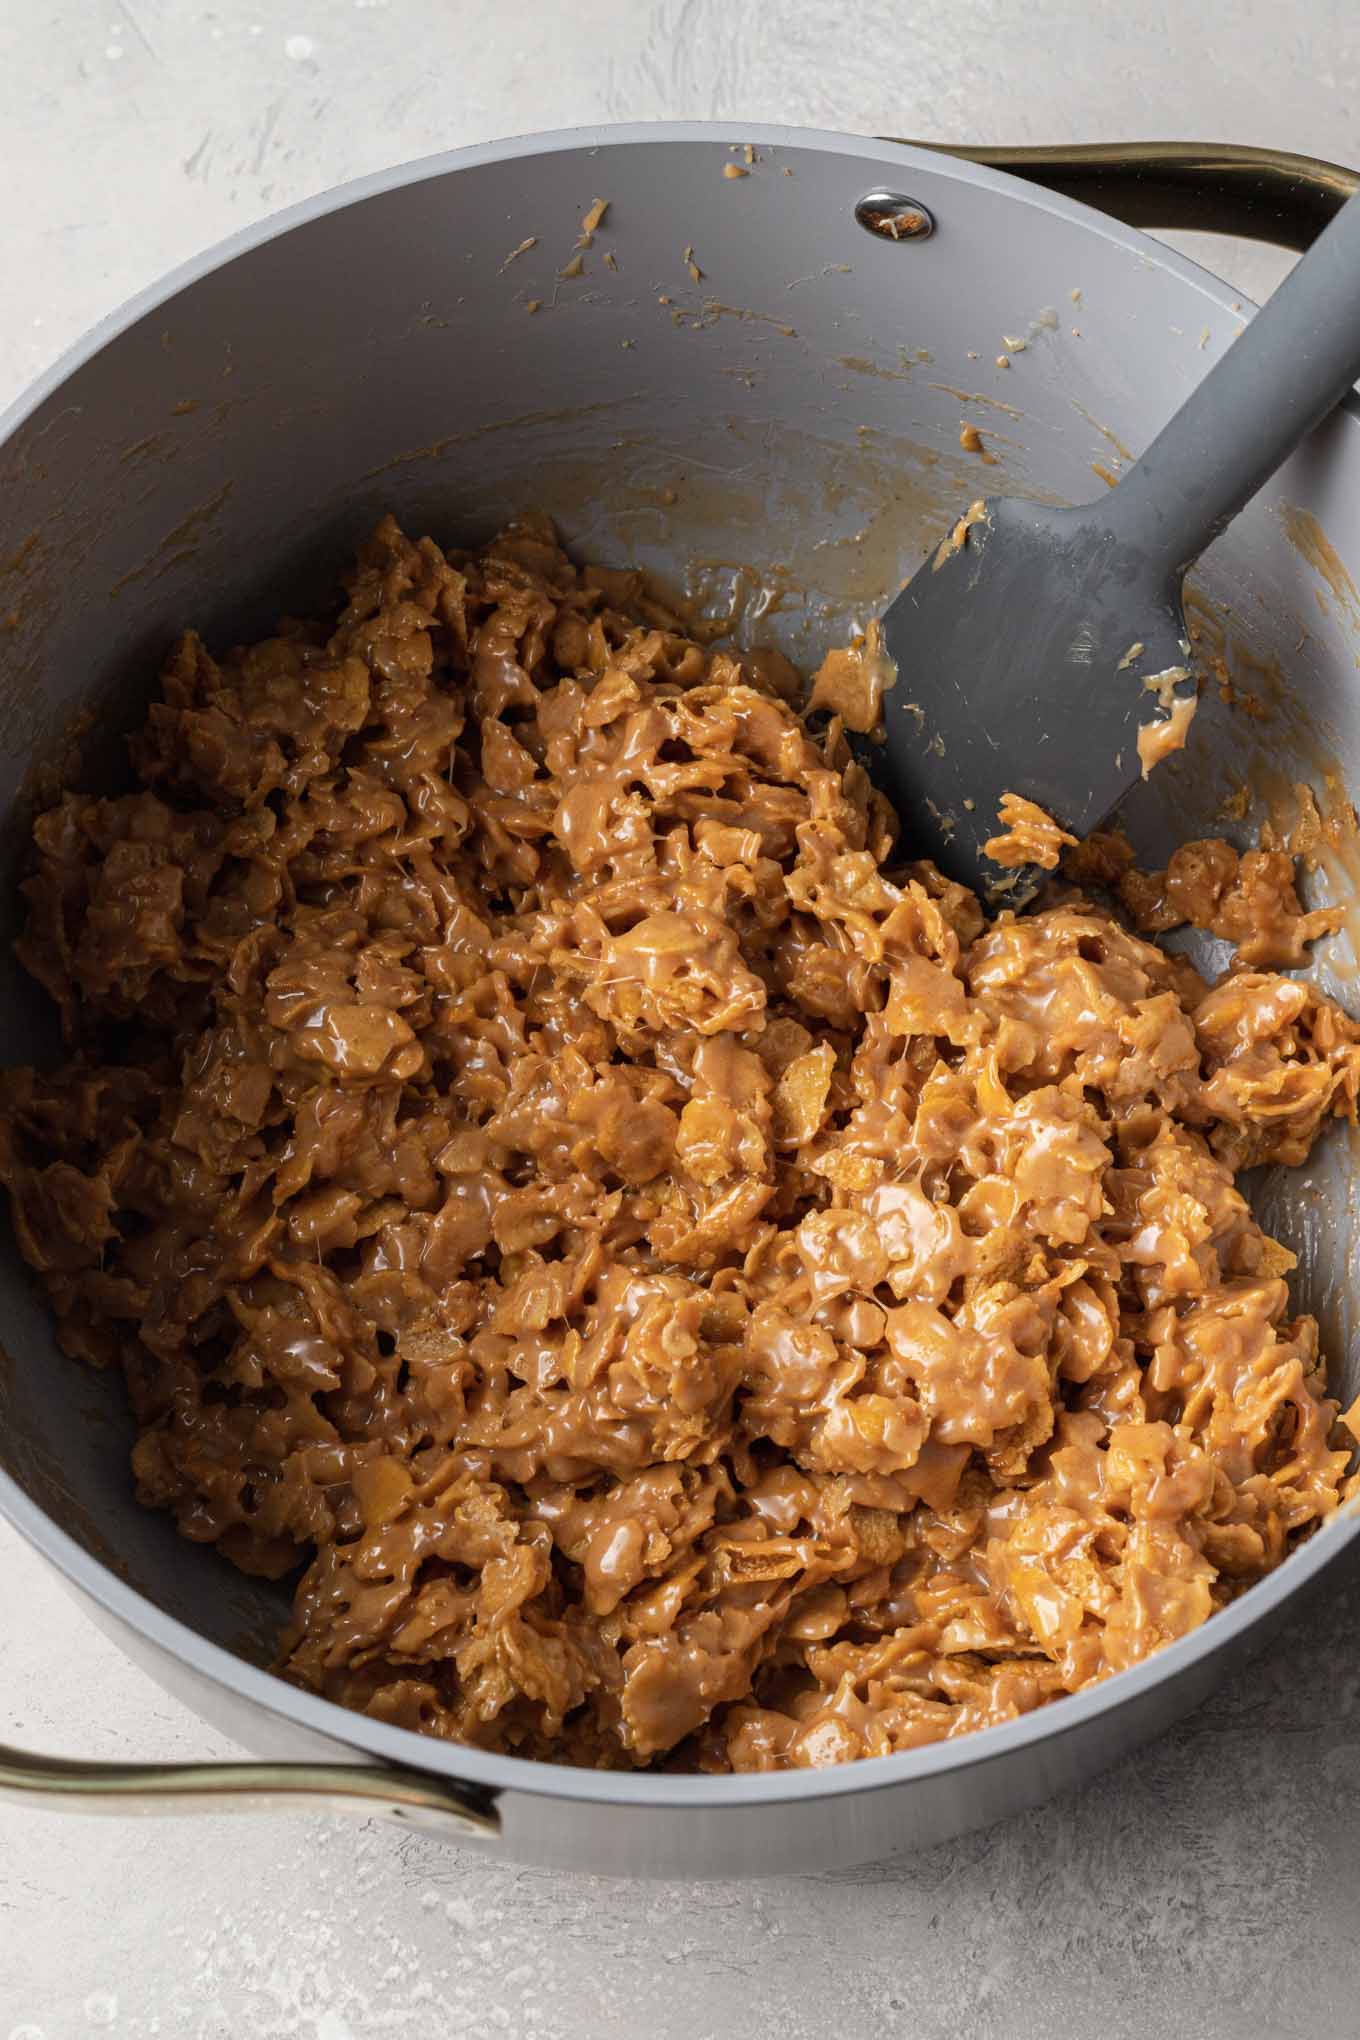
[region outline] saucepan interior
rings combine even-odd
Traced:
[[[0,808],[8,822],[0,897],[12,928],[14,860],[32,804],[77,755],[88,784],[117,782],[123,742],[173,630],[192,620],[210,641],[245,638],[301,599],[326,596],[356,539],[388,508],[414,533],[471,542],[528,505],[549,509],[581,556],[643,566],[737,632],[807,660],[882,604],[956,506],[987,490],[1079,501],[1117,475],[1238,330],[1231,291],[1135,235],[1008,179],[913,151],[782,130],[637,129],[510,143],[411,169],[310,207],[210,258],[85,346],[15,415],[0,456]],[[1288,825],[1304,782],[1328,812],[1360,781],[1360,596],[1360,415],[1348,408],[1321,430],[1201,566],[1200,621],[1240,691],[1209,691],[1187,748],[1128,803],[1126,825],[1150,861],[1194,833],[1250,837],[1263,817]],[[133,1503],[121,1385],[63,1358],[3,1228],[0,1466],[82,1548],[203,1639],[267,1663],[285,1593],[242,1577]],[[1341,1397],[1360,1394],[1360,1345],[1350,1276],[1360,1244],[1354,1149],[1340,1128],[1287,1184],[1261,1183],[1272,1226],[1299,1254],[1298,1303],[1319,1315]],[[4,946],[0,967],[0,1057],[7,1062],[51,1053],[51,1021]],[[929,238],[882,240],[856,222],[856,202],[877,186],[913,199],[934,218]],[[1323,982],[1354,1003],[1360,913],[1319,954]],[[1308,881],[1315,899],[1347,897],[1355,877],[1343,842]],[[595,201],[609,204],[588,248],[577,243]],[[977,427],[983,454],[961,445],[963,423]]]

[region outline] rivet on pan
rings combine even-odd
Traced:
[[[894,241],[921,240],[929,237],[934,231],[934,220],[928,209],[915,200],[901,194],[876,190],[863,195],[855,207],[855,218],[862,227],[880,237]]]

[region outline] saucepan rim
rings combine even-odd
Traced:
[[[1008,1722],[910,1751],[820,1770],[716,1776],[597,1771],[482,1751],[393,1727],[303,1691],[199,1635],[91,1554],[0,1467],[0,1515],[106,1613],[176,1660],[263,1711],[355,1752],[485,1789],[603,1805],[697,1810],[838,1798],[989,1766],[1028,1748],[1055,1744],[1103,1714],[1112,1714],[1232,1643],[1294,1597],[1360,1535],[1360,1509],[1345,1506],[1273,1572],[1195,1630],[1129,1670]],[[913,169],[956,184],[983,188],[1137,253],[1148,263],[1181,279],[1226,314],[1255,310],[1250,300],[1184,256],[1090,208],[1010,175],[923,148],[832,131],[761,123],[642,122],[543,131],[438,153],[343,183],[241,230],[172,270],[91,328],[0,415],[0,447],[81,368],[118,337],[201,279],[296,228],[378,196],[458,172],[525,158],[662,143],[729,144],[731,140],[857,159],[901,176]],[[1360,400],[1352,392],[1340,409],[1360,422]]]

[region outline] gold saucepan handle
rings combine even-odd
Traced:
[[[164,1814],[198,1812],[303,1811],[386,1817],[453,1840],[498,1837],[501,1826],[490,1797],[471,1787],[395,1767],[296,1763],[103,1763],[50,1757],[0,1744],[0,1800],[40,1809],[119,1814]]]
[[[1236,145],[1181,142],[1140,142],[1039,146],[960,146],[913,140],[910,144],[1007,172],[1084,203],[1138,228],[1198,230],[1236,235],[1298,250],[1306,249],[1360,184],[1360,173],[1339,164],[1301,154]]]

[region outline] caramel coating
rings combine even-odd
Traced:
[[[902,1749],[1006,1719],[1133,1663],[1204,1620],[1336,1506],[1347,1468],[1311,1319],[1290,1313],[1287,1253],[1256,1225],[1232,1173],[1251,1161],[1301,1161],[1329,1116],[1356,1113],[1360,1028],[1306,983],[1243,968],[1214,987],[1079,893],[986,926],[976,900],[926,865],[892,865],[893,822],[830,716],[798,713],[799,681],[779,655],[701,648],[631,575],[574,568],[543,521],[524,519],[474,557],[408,541],[389,518],[362,550],[339,619],[216,658],[184,637],[132,748],[140,790],[108,800],[70,792],[37,822],[23,961],[61,1009],[66,1059],[54,1071],[10,1070],[0,1091],[0,1175],[68,1353],[123,1370],[140,1433],[132,1458],[140,1497],[249,1572],[301,1576],[279,1664],[291,1679],[374,1716],[473,1744],[588,1765],[810,1766]],[[1238,940],[1280,872],[1203,855],[1196,868]],[[1152,927],[1205,902],[1176,864],[1135,905]],[[1095,877],[1128,880],[1108,846]]]
[[[1003,868],[1016,869],[1029,864],[1048,871],[1056,869],[1065,847],[1077,847],[1077,838],[1067,832],[1039,805],[1012,792],[1005,792],[998,813],[999,833],[984,843],[982,853]]]

